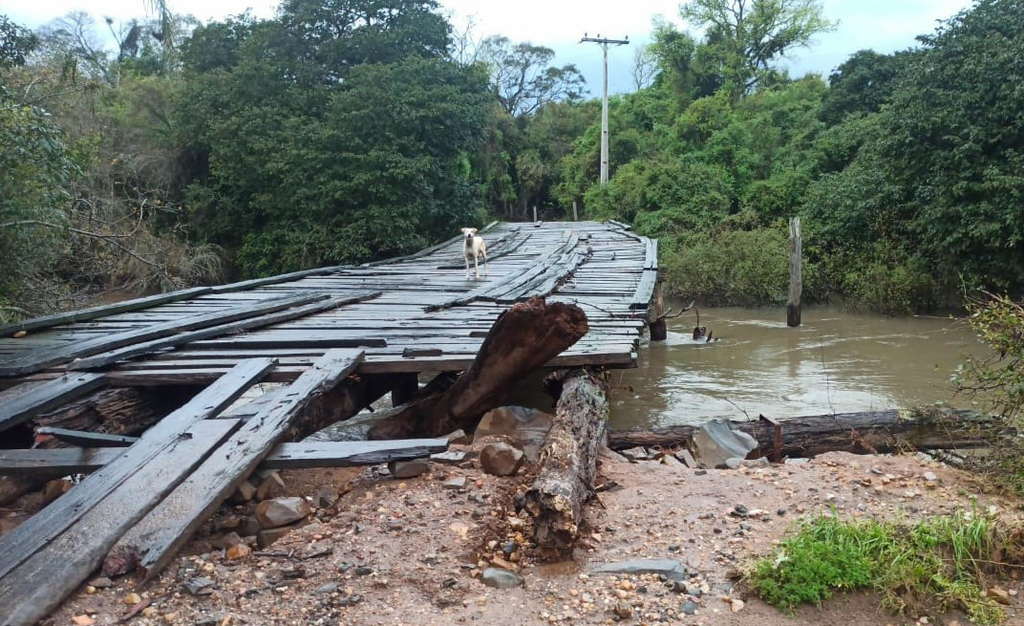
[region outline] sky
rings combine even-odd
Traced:
[[[593,95],[600,93],[602,74],[600,48],[593,44],[579,44],[584,33],[614,38],[628,38],[632,44],[609,50],[609,88],[612,93],[633,90],[631,71],[636,47],[649,42],[652,20],[658,16],[696,34],[696,30],[683,22],[678,13],[679,0],[517,0],[513,2],[490,0],[439,0],[458,28],[471,19],[477,36],[502,34],[517,42],[524,41],[553,48],[557,65],[573,63],[581,70]],[[823,0],[825,18],[839,23],[835,31],[818,35],[810,48],[798,50],[780,64],[794,77],[813,72],[826,76],[852,53],[869,48],[881,53],[888,53],[915,45],[915,36],[932,32],[938,20],[948,18],[971,5],[971,0]],[[99,24],[105,15],[123,21],[146,14],[145,0],[0,0],[0,14],[6,14],[15,22],[34,28],[74,10],[86,10],[95,16]],[[256,16],[271,17],[278,0],[167,0],[174,13],[191,14],[204,21],[239,13],[250,7]]]

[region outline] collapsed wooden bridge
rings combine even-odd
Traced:
[[[92,472],[80,484],[0,539],[0,619],[4,625],[34,624],[102,564],[120,559],[147,578],[161,569],[200,524],[257,468],[335,466],[420,457],[446,449],[448,431],[471,426],[485,411],[498,406],[511,384],[535,369],[634,367],[643,327],[657,318],[657,241],[637,236],[619,222],[492,224],[481,231],[488,241],[489,276],[466,279],[461,236],[406,257],[362,265],[323,268],[215,287],[203,287],[31,320],[0,329],[0,427],[0,447],[8,448],[28,430],[86,447],[43,449],[0,449],[0,474],[15,476],[13,493],[63,473]],[[580,370],[566,379],[558,418],[547,445],[559,451],[528,493],[526,505],[543,535],[553,543],[571,541],[592,474],[594,449],[608,402],[591,372]],[[390,391],[395,407],[370,435],[388,441],[308,444],[293,443],[334,422],[350,418]],[[123,419],[88,421],[81,406],[106,403]],[[258,381],[285,384],[238,407],[237,399]]]

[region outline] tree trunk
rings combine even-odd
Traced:
[[[909,449],[925,450],[985,447],[998,438],[1014,435],[1015,430],[999,418],[965,410],[939,409],[894,410],[800,417],[779,421],[781,429],[779,453],[791,457],[810,457],[830,451],[842,451],[860,454],[886,453]],[[639,446],[671,448],[689,443],[696,426],[677,426],[663,429],[615,431],[609,432],[608,447],[618,450]],[[765,420],[735,423],[735,427],[758,439],[760,455],[771,456],[775,446],[774,426]]]
[[[539,549],[552,556],[570,556],[582,519],[583,505],[592,493],[596,469],[597,452],[609,410],[606,384],[602,379],[587,370],[577,369],[571,371],[565,376],[552,427],[539,456],[540,470],[533,484],[523,497],[524,507],[534,520],[534,537]]]
[[[587,317],[578,306],[561,303],[547,304],[543,298],[533,298],[526,302],[515,304],[495,321],[472,364],[446,392],[419,402],[375,425],[369,432],[369,439],[394,439],[442,436],[461,428],[469,430],[485,412],[500,405],[510,387],[524,376],[547,362],[577,342],[588,330]]]
[[[169,387],[161,389],[131,388],[109,388],[98,391],[86,397],[67,404],[56,410],[37,417],[35,421],[38,426],[57,427],[72,430],[88,431],[119,435],[134,435],[139,434],[182,405],[195,393],[194,389]]]

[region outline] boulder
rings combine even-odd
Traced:
[[[553,416],[538,410],[516,406],[508,406],[491,410],[484,415],[474,432],[474,443],[479,442],[486,437],[507,437],[512,444],[521,449],[528,460],[535,461],[551,427]]]
[[[704,466],[711,468],[726,468],[730,459],[743,459],[758,445],[756,440],[748,434],[737,430],[733,430],[729,422],[722,420],[712,420],[702,424],[694,433],[693,440],[696,455]]]
[[[305,518],[312,512],[312,508],[304,498],[298,497],[282,497],[260,502],[255,509],[255,515],[262,529],[278,528]]]
[[[480,460],[481,468],[487,473],[498,476],[509,476],[515,473],[521,465],[525,454],[520,450],[504,443],[490,443],[483,447],[480,453]]]
[[[484,585],[495,588],[502,589],[513,588],[524,584],[524,579],[519,575],[513,572],[503,569],[494,567],[489,567],[482,572],[480,580]]]

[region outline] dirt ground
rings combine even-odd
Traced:
[[[422,476],[398,481],[379,469],[285,472],[286,492],[316,498],[323,486],[342,494],[334,506],[317,510],[318,520],[243,558],[229,559],[201,533],[181,556],[151,584],[139,587],[122,578],[105,589],[103,579],[81,589],[52,616],[51,624],[115,624],[139,598],[152,603],[127,622],[131,624],[251,625],[610,624],[617,622],[640,624],[672,623],[716,626],[811,625],[968,624],[962,616],[893,616],[880,611],[874,598],[857,593],[787,615],[759,601],[734,582],[738,568],[753,557],[767,553],[799,516],[834,509],[841,515],[912,519],[971,507],[975,486],[966,473],[913,456],[878,457],[831,453],[803,463],[734,470],[699,470],[651,461],[631,463],[609,452],[602,459],[600,484],[618,483],[588,507],[586,535],[572,562],[538,565],[525,539],[530,531],[514,514],[513,499],[527,484],[527,476],[500,478],[484,474],[474,460],[458,466],[435,464]],[[690,591],[701,588],[699,599],[676,591],[653,575],[620,576],[589,573],[595,565],[641,557],[678,559],[692,574]],[[506,567],[520,568],[525,585],[503,590],[482,585],[479,569],[498,552]],[[1006,624],[1023,624],[1016,579],[1000,583],[1012,593]],[[976,505],[1015,515],[1017,503],[981,495]],[[465,475],[465,489],[445,488],[445,480]],[[200,577],[211,583],[195,595],[186,589]],[[679,613],[685,601],[696,601],[696,615]],[[747,508],[747,517],[735,516],[737,504]],[[221,516],[244,512],[226,507]]]

